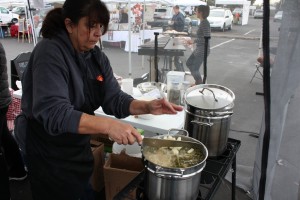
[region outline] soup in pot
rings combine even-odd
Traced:
[[[149,161],[155,164],[163,167],[172,168],[188,168],[196,165],[201,162],[204,158],[204,156],[200,149],[196,149],[185,147],[154,147],[146,146],[143,150],[144,157]]]

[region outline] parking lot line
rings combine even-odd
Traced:
[[[212,47],[209,49],[213,49],[227,43],[234,41],[236,39],[233,39],[226,41]]]
[[[252,32],[256,30],[257,29],[252,29],[254,30],[251,30],[244,34],[245,35],[247,35]]]

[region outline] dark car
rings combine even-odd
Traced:
[[[162,27],[164,32],[165,30],[171,29],[170,22],[173,16],[173,8],[171,7],[165,7],[161,8],[155,9],[154,16],[153,15],[154,20],[153,21],[149,21],[148,20],[147,25],[149,25],[152,27]],[[191,20],[188,16],[187,18],[186,15],[181,9],[180,11],[185,17],[184,33],[185,32],[190,33],[191,29],[190,22],[191,24]]]

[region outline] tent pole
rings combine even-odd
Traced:
[[[146,9],[146,1],[144,0],[143,11],[142,21],[143,31],[142,44],[144,44],[145,36],[145,18],[144,17]],[[144,55],[142,55],[142,69],[144,69]]]
[[[264,0],[264,4],[263,7],[264,11],[263,22],[263,53],[264,59],[263,66],[263,79],[264,97],[265,119],[265,131],[263,137],[263,141],[261,163],[261,173],[259,185],[259,200],[264,199],[265,197],[266,189],[269,190],[266,187],[266,183],[268,172],[268,166],[269,150],[271,130],[271,108],[270,103],[271,105],[270,88],[270,65],[269,36],[269,24],[270,10],[269,6],[270,6],[269,0]]]
[[[132,24],[131,15],[132,15],[131,8],[131,0],[129,0],[128,3],[129,7],[128,5],[129,9],[129,22],[128,26],[129,36],[128,40],[129,44],[129,50],[128,54],[129,64],[128,62],[129,66],[129,78],[131,78],[132,74],[132,68],[131,64],[132,66],[131,59],[131,22]]]
[[[31,10],[30,2],[31,1],[27,0],[27,4],[29,16],[28,16],[30,24],[31,24],[31,28],[33,37],[33,41],[34,45],[35,46],[37,42],[35,31],[34,22],[33,23],[33,18]],[[29,35],[28,33],[28,37],[30,37]]]

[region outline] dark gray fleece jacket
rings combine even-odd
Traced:
[[[7,69],[7,61],[5,51],[1,43],[0,44],[0,109],[8,107],[12,100],[9,90],[8,78]]]
[[[66,32],[64,30],[54,38],[50,39],[44,39],[37,44],[32,53],[29,61],[28,66],[23,75],[22,82],[23,95],[22,96],[22,110],[27,117],[32,117],[42,124],[47,132],[52,135],[56,135],[67,132],[73,133],[77,133],[80,118],[82,114],[80,110],[85,101],[82,66],[78,61],[86,59],[83,54],[77,53],[74,49]],[[129,109],[130,104],[133,98],[122,91],[117,81],[113,75],[113,71],[106,55],[96,46],[91,52],[91,58],[97,59],[97,63],[90,61],[87,63],[95,63],[87,68],[91,73],[96,70],[91,68],[99,68],[99,63],[105,81],[104,88],[105,92],[101,106],[106,114],[113,115],[119,118],[130,116]]]

